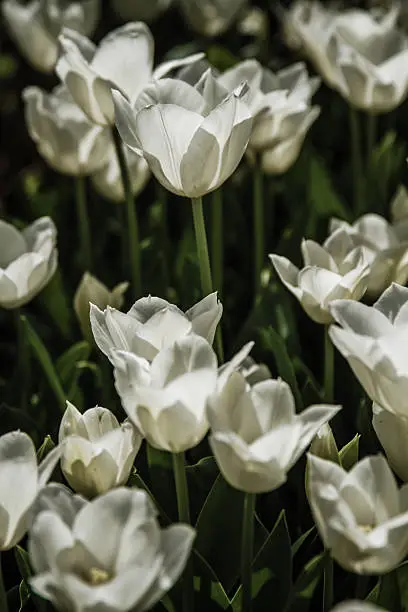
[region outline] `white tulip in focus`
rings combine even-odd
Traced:
[[[133,106],[118,90],[113,92],[115,103],[116,123],[124,143],[136,152],[142,152],[157,180],[167,189],[173,193],[192,198],[200,197],[218,188],[227,180],[237,167],[246,149],[252,128],[252,116],[244,100],[247,87],[244,83],[222,99],[214,99],[209,104],[207,96],[200,93],[198,89],[179,79],[162,79],[147,86]]]
[[[349,600],[337,605],[333,608],[331,612],[385,612],[387,611],[383,608],[366,601],[358,600]]]
[[[161,350],[150,365],[147,360],[125,351],[112,351],[114,366],[115,385],[125,411],[130,419],[153,447],[175,453],[182,452],[196,446],[204,437],[209,429],[206,413],[206,403],[209,396],[215,390],[217,382],[217,358],[209,343],[203,338],[193,333],[181,340],[174,342],[172,346]]]
[[[364,257],[370,268],[367,291],[368,295],[378,297],[393,281],[404,285],[408,277],[408,260],[405,256],[408,250],[408,237],[402,243],[399,236],[392,225],[379,215],[375,214],[365,214],[352,224],[333,218],[330,224],[330,235],[326,242],[343,242],[342,247],[346,253],[360,246],[364,253]]]
[[[108,306],[115,308],[120,308],[124,300],[124,295],[130,283],[126,282],[121,283],[114,287],[111,291],[93,275],[86,271],[81,280],[74,297],[74,309],[84,337],[88,340],[93,338],[90,320],[90,303],[95,304],[99,309],[104,309]]]
[[[113,147],[111,147],[105,164],[91,176],[92,183],[96,191],[103,197],[114,202],[123,202],[125,199],[122,180],[117,155]],[[124,153],[129,171],[132,193],[135,197],[144,189],[150,177],[150,172],[149,167],[145,159],[128,148],[124,146]]]
[[[184,17],[190,27],[196,32],[202,35],[210,37],[217,36],[226,31],[239,16],[240,13],[247,3],[247,0],[178,0]]]
[[[89,409],[83,415],[68,401],[67,408],[60,423],[59,434],[59,440],[62,449],[61,460],[61,469],[70,486],[77,492],[87,497],[92,497],[106,492],[112,488],[125,484],[128,479],[137,453],[143,439],[130,422],[126,421],[120,425],[115,416],[108,410],[99,406]]]
[[[2,518],[0,529],[0,551],[12,549],[23,537],[29,526],[32,508],[40,491],[50,477],[60,457],[60,451],[58,447],[51,451],[40,465],[37,464],[36,450],[32,441],[28,435],[19,431],[14,431],[0,437],[0,488],[2,492],[0,503],[0,511]]]
[[[12,225],[0,219],[0,306],[7,309],[14,309],[26,304],[38,294],[49,281],[57,268],[56,228],[50,217],[41,217],[20,232]]]
[[[334,345],[347,360],[354,373],[371,399],[384,409],[402,417],[408,417],[408,353],[406,349],[408,342],[408,289],[393,283],[372,307],[348,300],[340,300],[333,303],[331,309],[333,317],[341,326],[333,325],[330,329],[330,336]]]
[[[4,0],[1,7],[4,19],[11,36],[28,62],[37,70],[48,73],[53,71],[59,55],[58,36],[64,26],[85,35],[92,35],[99,19],[100,0],[73,1],[67,0],[30,0],[25,4],[19,0]]]
[[[184,313],[174,305],[161,298],[149,296],[138,300],[126,314],[108,306],[104,311],[100,310],[95,304],[91,304],[90,313],[90,318],[93,335],[96,343],[102,352],[110,359],[112,348],[127,351],[151,361],[159,351],[170,346],[177,340],[181,339],[189,333],[194,333],[204,337],[211,344],[213,343],[217,326],[221,318],[223,309],[222,304],[218,301],[216,291],[203,299]]]
[[[284,26],[289,44],[300,47],[307,57],[311,60],[330,86],[337,90],[353,106],[372,113],[390,112],[402,103],[408,94],[408,36],[396,28],[398,9],[397,2],[381,17],[373,12],[355,9],[339,11],[332,8],[326,8],[317,1],[297,0],[286,13]]]
[[[341,407],[322,405],[311,406],[296,416],[294,400],[289,386],[282,380],[265,380],[250,387],[241,373],[233,372],[224,387],[209,398],[207,412],[211,430],[209,441],[219,467],[224,477],[231,486],[249,493],[261,493],[271,491],[281,486],[286,480],[288,472],[302,455],[321,426],[336,414]]]
[[[280,279],[287,288],[298,300],[309,317],[317,323],[330,323],[333,319],[329,308],[332,301],[340,298],[359,300],[366,291],[369,272],[368,266],[361,248],[356,248],[348,252],[343,249],[343,245],[333,241],[321,245],[311,240],[304,240],[301,245],[305,268],[299,269],[286,258],[275,254],[270,255],[271,261]]]
[[[182,573],[190,553],[195,535],[194,529],[190,525],[176,524],[162,530],[156,518],[156,512],[147,494],[143,490],[118,488],[103,495],[79,509],[73,520],[68,521],[54,510],[47,510],[38,514],[30,531],[28,550],[35,575],[29,580],[33,591],[53,604],[57,610],[74,610],[78,612],[99,612],[103,610],[119,612],[142,611],[151,609],[175,583]]]
[[[316,525],[325,547],[345,570],[360,574],[380,574],[387,573],[397,566],[404,558],[408,550],[408,498],[406,485],[398,490],[396,481],[386,460],[382,455],[367,457],[360,461],[348,472],[336,464],[309,454],[308,459],[308,499]]]
[[[46,160],[49,165],[59,172],[73,176],[88,175],[101,168],[107,161],[107,152],[110,145],[110,135],[107,130],[90,122],[74,101],[65,86],[57,86],[50,94],[37,87],[29,87],[24,90],[23,97],[25,104],[25,116],[28,132],[35,143],[41,156]]]
[[[173,0],[149,0],[147,3],[146,0],[112,0],[112,5],[114,10],[123,21],[138,21],[151,22],[164,12],[169,7]]]
[[[373,416],[372,423],[376,434],[383,448],[391,467],[394,471],[404,482],[408,482],[408,418],[395,414],[383,409],[379,405],[374,403],[373,406]]]
[[[166,62],[153,71],[154,40],[149,29],[143,22],[133,22],[116,29],[103,38],[97,48],[90,40],[67,28],[63,32],[59,39],[63,52],[56,65],[56,72],[66,86],[74,100],[92,122],[105,126],[114,124],[115,115],[112,94],[112,90],[119,90],[133,103],[151,79],[159,78],[171,70],[197,59],[197,55],[182,59]]]

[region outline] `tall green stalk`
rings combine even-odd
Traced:
[[[326,325],[324,332],[325,336],[324,349],[324,383],[325,401],[329,403],[333,402],[334,394],[334,347],[329,335],[329,325]]]
[[[325,552],[327,556],[324,571],[323,598],[323,612],[330,612],[333,606],[333,562],[329,551]]]
[[[222,296],[223,274],[223,201],[221,188],[220,188],[213,192],[212,196],[211,219],[212,223],[211,232],[211,262],[213,271],[214,283],[215,288]]]
[[[363,184],[363,166],[361,148],[361,132],[358,111],[350,105],[349,107],[350,128],[351,148],[352,164],[354,195],[354,206],[356,214],[360,214],[363,210],[364,205]]]
[[[366,153],[367,157],[367,169],[369,169],[373,151],[376,145],[377,137],[377,116],[371,113],[367,114],[367,149]]]
[[[6,590],[4,582],[3,571],[1,563],[2,560],[0,556],[0,612],[9,612]]]
[[[75,180],[76,201],[77,215],[78,229],[80,244],[81,255],[85,271],[92,271],[92,251],[91,234],[87,206],[86,183],[86,178],[83,176],[77,176]]]
[[[264,221],[263,183],[263,171],[259,160],[256,160],[253,171],[253,200],[254,214],[253,231],[254,253],[254,282],[255,296],[258,294],[261,286],[261,274],[265,256]]]
[[[180,522],[190,524],[190,514],[188,489],[185,464],[185,457],[183,452],[179,453],[173,453],[173,467],[175,482],[177,502],[178,512],[178,517]],[[194,608],[194,574],[191,556],[184,571],[182,586],[182,608],[183,612],[193,612]]]
[[[123,144],[117,130],[114,126],[112,129],[112,136],[120,169],[125,198],[127,214],[127,222],[128,242],[130,266],[131,280],[132,288],[134,297],[140,296],[142,292],[140,247],[138,219],[134,199],[132,192],[129,170],[124,152]]]
[[[244,505],[242,531],[241,552],[241,571],[242,593],[242,604],[241,608],[242,612],[251,612],[252,608],[252,569],[254,538],[254,523],[256,500],[256,494],[250,493],[245,493],[244,500]]]

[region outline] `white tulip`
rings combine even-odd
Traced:
[[[345,252],[360,246],[364,253],[364,257],[370,268],[367,291],[369,295],[378,297],[393,281],[404,284],[408,278],[408,261],[404,256],[408,250],[408,242],[402,243],[394,227],[378,214],[365,214],[351,225],[344,221],[333,218],[330,224],[330,230],[331,234],[326,242],[335,240],[338,242],[342,241]]]
[[[249,0],[179,0],[180,7],[185,18],[189,26],[195,31],[202,35],[210,37],[217,36],[226,31],[239,16],[240,13]]]
[[[317,323],[330,323],[333,319],[330,310],[330,305],[333,300],[345,298],[357,300],[363,296],[367,286],[369,271],[362,249],[357,247],[349,252],[344,252],[341,244],[334,242],[327,242],[322,246],[311,240],[304,240],[301,246],[305,267],[300,270],[286,258],[275,254],[270,255],[271,261],[280,279],[287,288],[298,300],[309,317]]]
[[[115,416],[108,410],[99,406],[89,409],[82,415],[71,402],[67,402],[67,408],[60,423],[59,434],[59,442],[62,448],[61,461],[61,469],[70,486],[77,492],[87,497],[92,497],[105,492],[112,488],[125,484],[129,477],[135,458],[143,439],[130,422],[126,421],[120,425]]]
[[[117,156],[115,151],[112,146],[109,150],[108,158],[105,164],[91,176],[92,183],[96,191],[103,197],[114,202],[123,202],[125,197],[122,178]],[[129,171],[132,195],[136,196],[144,189],[150,177],[150,172],[149,167],[144,158],[125,147],[124,153]]]
[[[209,398],[207,412],[211,430],[209,441],[219,467],[224,477],[231,486],[249,493],[261,493],[271,491],[281,486],[286,480],[288,472],[302,455],[321,426],[336,414],[341,407],[323,405],[310,407],[296,416],[294,400],[289,385],[281,380],[265,380],[250,387],[242,374],[234,372],[222,389]]]
[[[146,360],[126,351],[112,351],[114,366],[115,385],[125,411],[130,419],[153,447],[175,453],[182,452],[195,446],[204,438],[209,428],[205,409],[208,397],[215,390],[217,382],[217,358],[212,348],[205,339],[192,333],[169,347],[160,351],[151,364]]]
[[[192,198],[200,197],[222,185],[236,169],[246,149],[251,132],[252,116],[246,104],[243,100],[247,87],[243,84],[221,100],[213,100],[214,104],[208,104],[208,99],[194,87],[178,79],[161,79],[145,88],[134,105],[130,104],[118,90],[113,92],[116,114],[116,124],[124,142],[136,152],[142,152],[157,180],[167,189],[176,194]]]
[[[30,559],[35,574],[30,580],[30,584],[35,593],[52,602],[57,610],[74,610],[78,612],[98,612],[102,610],[119,612],[142,611],[151,609],[175,583],[182,573],[190,553],[195,534],[194,529],[188,525],[176,524],[162,530],[156,518],[156,513],[148,495],[142,490],[119,488],[101,496],[79,509],[71,524],[53,510],[44,511],[38,514],[30,531],[29,546]]]
[[[387,611],[383,608],[366,601],[356,600],[349,600],[337,605],[333,608],[331,612],[385,612]]]
[[[90,303],[92,303],[102,310],[108,306],[115,308],[120,308],[124,300],[124,294],[128,288],[129,282],[124,282],[119,284],[110,291],[107,287],[94,276],[87,272],[85,272],[81,280],[74,297],[74,309],[83,334],[86,339],[93,339],[90,321]]]
[[[12,549],[23,537],[29,526],[32,508],[41,489],[50,477],[60,457],[60,449],[57,447],[48,454],[42,463],[38,467],[35,447],[28,435],[19,431],[14,431],[0,436],[0,489],[2,493],[0,504],[0,511],[2,518],[0,529],[0,551]]]
[[[53,71],[59,55],[58,42],[58,36],[61,30],[65,26],[86,35],[92,35],[99,19],[100,4],[99,0],[87,0],[83,2],[64,0],[31,0],[25,5],[19,0],[4,0],[1,9],[10,34],[29,63],[37,70],[48,73]]]
[[[204,337],[212,345],[216,329],[222,315],[223,305],[218,301],[216,292],[204,298],[184,313],[174,305],[161,298],[149,296],[138,300],[126,314],[108,306],[103,312],[95,305],[91,303],[90,318],[93,335],[96,343],[102,352],[110,359],[112,348],[131,352],[150,361],[156,356],[159,351],[170,346],[176,341],[190,333],[194,333]]]
[[[408,550],[408,490],[406,486],[398,490],[396,481],[384,457],[380,455],[367,457],[359,462],[348,472],[336,464],[309,454],[308,459],[308,497],[314,519],[324,544],[334,558],[344,569],[360,574],[381,574],[389,572],[403,560]]]
[[[88,503],[85,498],[72,492],[68,487],[59,483],[52,483],[46,485],[40,490],[31,510],[31,524],[33,523],[40,512],[49,511],[56,513],[67,525],[72,526],[76,515],[82,507]]]
[[[114,108],[112,90],[119,90],[133,103],[151,79],[159,78],[171,70],[197,59],[197,55],[182,59],[166,62],[153,71],[154,40],[149,29],[143,22],[135,22],[124,25],[104,37],[97,48],[90,40],[66,28],[59,39],[63,52],[56,65],[57,74],[65,84],[74,100],[92,122],[105,126],[114,124]]]
[[[408,417],[408,355],[406,349],[408,341],[408,289],[393,283],[372,307],[348,300],[340,300],[333,303],[331,309],[334,318],[342,327],[332,325],[329,333],[334,345],[347,360],[354,373],[371,399],[383,408],[397,415]]]
[[[56,229],[54,223],[49,217],[41,217],[21,232],[12,225],[0,219],[0,306],[9,309],[14,309],[26,304],[38,294],[49,281],[57,268]]]
[[[383,409],[380,405],[373,403],[373,416],[372,423],[376,434],[384,450],[391,467],[394,471],[404,482],[408,482],[408,418],[395,414]]]
[[[144,0],[112,0],[112,5],[114,10],[120,17],[124,21],[140,20],[146,22],[151,22],[164,12],[169,7],[173,0],[149,0],[149,3]]]
[[[63,86],[58,86],[50,94],[36,87],[28,87],[23,92],[23,98],[25,102],[25,118],[29,134],[37,146],[39,152],[49,165],[59,172],[73,176],[88,175],[101,168],[107,161],[110,142],[110,135],[107,130],[90,122],[71,97],[67,89]]]
[[[381,18],[369,11],[350,9],[339,12],[331,8],[327,9],[317,1],[296,0],[285,15],[285,27],[289,44],[300,47],[311,60],[330,86],[336,89],[349,103],[358,108],[373,113],[390,112],[402,103],[408,94],[408,37],[396,28],[396,21],[398,14],[398,7],[396,3]]]

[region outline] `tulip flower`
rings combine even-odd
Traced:
[[[280,279],[287,288],[298,300],[309,317],[317,323],[330,323],[333,319],[330,309],[330,305],[333,300],[344,298],[358,300],[363,296],[367,286],[369,271],[369,267],[366,262],[361,248],[355,248],[346,254],[337,241],[328,241],[322,246],[311,240],[304,240],[301,246],[305,266],[301,271],[286,258],[274,254],[269,257]]]
[[[250,387],[241,373],[235,371],[230,377],[220,392],[214,394],[209,398],[207,414],[211,429],[210,444],[222,474],[230,485],[247,493],[261,493],[271,491],[281,486],[286,480],[287,474],[309,445],[321,426],[334,416],[340,410],[339,406],[318,405],[310,407],[296,416],[294,399],[289,386],[282,380],[265,380]]]
[[[196,32],[202,35],[210,37],[218,36],[228,29],[239,16],[240,13],[247,3],[247,0],[180,0],[180,6],[183,15],[189,26]]]
[[[72,492],[68,487],[59,483],[49,483],[40,490],[34,503],[31,510],[31,525],[40,512],[49,511],[56,513],[68,526],[72,526],[75,517],[81,508],[88,503],[85,498]]]
[[[371,307],[348,300],[340,300],[331,304],[331,312],[334,318],[342,327],[334,325],[330,327],[330,336],[334,345],[347,360],[354,373],[371,399],[384,409],[402,417],[408,417],[408,405],[406,399],[408,395],[408,360],[405,348],[408,341],[408,289],[394,283],[383,294],[375,304]]]
[[[147,360],[125,351],[112,351],[116,389],[121,399],[122,405],[129,418],[153,447],[174,453],[181,453],[196,446],[206,435],[208,428],[208,423],[205,410],[208,397],[215,389],[217,382],[217,358],[212,348],[206,340],[195,334],[190,334],[183,339],[175,342],[171,347],[162,349],[150,364]]]
[[[47,510],[38,514],[30,531],[29,546],[30,559],[35,575],[29,580],[32,590],[49,601],[59,610],[71,609],[77,612],[99,612],[103,609],[121,612],[150,610],[175,583],[181,574],[190,553],[195,533],[189,525],[177,524],[162,530],[156,518],[156,513],[148,495],[142,490],[119,488],[103,495],[79,509],[71,524],[67,522],[54,510]]]
[[[376,434],[385,452],[388,461],[391,467],[394,471],[404,482],[408,482],[408,419],[400,415],[394,414],[378,405],[373,403],[373,416],[372,423]]]
[[[63,86],[58,86],[50,94],[36,87],[27,87],[22,94],[25,102],[25,114],[27,127],[30,135],[36,144],[39,152],[49,165],[59,172],[74,176],[83,176],[91,174],[101,168],[107,161],[107,152],[110,142],[110,135],[108,131],[90,122],[71,97],[67,89]]]
[[[217,292],[209,295],[189,309],[184,313],[174,305],[160,298],[149,296],[138,300],[126,314],[108,306],[103,312],[95,304],[91,304],[90,313],[90,318],[93,335],[96,343],[102,352],[110,359],[112,348],[127,351],[151,361],[164,348],[170,347],[175,341],[181,339],[189,333],[194,333],[203,337],[212,345],[216,329],[222,315],[222,305],[217,298]]]
[[[31,510],[40,491],[50,477],[60,457],[60,451],[58,447],[51,451],[40,465],[37,464],[36,450],[30,437],[25,433],[18,431],[13,432],[0,436],[0,485],[2,493],[0,508],[2,519],[0,531],[0,551],[12,549],[23,537],[29,525]]]
[[[89,273],[85,272],[78,287],[74,297],[74,309],[84,337],[88,340],[93,339],[92,331],[90,323],[90,304],[91,302],[101,309],[105,309],[108,306],[115,308],[120,308],[124,300],[124,294],[128,287],[128,283],[124,282],[119,284],[110,291],[107,287],[96,278]]]
[[[381,455],[367,457],[359,462],[348,472],[335,463],[308,454],[308,497],[313,516],[324,544],[336,561],[346,570],[359,574],[384,574],[395,568],[404,558],[408,551],[408,500],[406,487],[399,488],[385,458]]]
[[[143,439],[130,422],[126,421],[120,425],[115,416],[108,410],[99,406],[89,409],[82,415],[71,402],[67,402],[67,408],[62,418],[59,430],[59,440],[62,449],[61,462],[61,469],[70,486],[77,492],[87,497],[92,497],[105,492],[112,488],[126,483],[130,475],[134,460]]]
[[[85,35],[91,35],[96,27],[99,18],[100,0],[73,1],[65,0],[61,2],[57,0],[30,0],[25,4],[18,0],[4,0],[1,7],[6,26],[19,49],[29,63],[37,70],[48,73],[53,72],[59,54],[58,43],[58,36],[62,28],[66,26]]]
[[[383,608],[366,601],[356,600],[349,600],[337,605],[333,608],[331,612],[385,612],[387,611]]]
[[[140,20],[148,23],[154,20],[164,12],[171,4],[173,0],[150,0],[147,2],[144,0],[112,0],[111,4],[114,10],[118,15],[119,17],[125,21],[135,21]]]
[[[7,309],[17,308],[27,303],[37,295],[49,281],[57,268],[56,229],[52,220],[48,217],[41,217],[21,232],[12,225],[0,219],[0,306]]]

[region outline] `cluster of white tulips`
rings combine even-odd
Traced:
[[[104,8],[98,0],[3,0],[1,8],[9,34],[32,67],[60,79],[50,92],[30,84],[22,92],[27,130],[42,159],[56,172],[70,176],[75,187],[77,227],[72,243],[79,245],[82,276],[72,303],[86,348],[92,347],[102,377],[113,381],[116,395],[110,408],[97,405],[82,412],[83,396],[75,402],[40,335],[22,312],[58,273],[57,227],[51,216],[42,216],[23,229],[18,223],[0,220],[0,307],[17,312],[20,335],[17,351],[21,357],[31,347],[62,412],[54,428],[55,442],[37,451],[29,435],[17,429],[0,436],[0,538],[4,579],[0,581],[0,612],[11,612],[6,562],[12,548],[25,567],[20,588],[21,611],[29,600],[40,612],[48,605],[62,612],[132,612],[150,610],[259,612],[275,608],[257,600],[268,580],[279,590],[280,539],[288,538],[289,554],[295,556],[313,532],[297,533],[292,545],[283,514],[270,533],[258,515],[260,496],[272,492],[275,506],[296,469],[295,485],[299,514],[303,492],[321,542],[319,556],[302,571],[303,589],[293,584],[290,561],[290,593],[276,612],[372,612],[384,610],[386,577],[405,591],[399,573],[408,552],[408,288],[408,191],[400,184],[389,206],[389,219],[370,211],[358,140],[358,120],[366,113],[370,139],[377,115],[392,112],[408,98],[408,35],[400,27],[401,7],[395,4],[370,10],[329,8],[316,1],[295,0],[289,9],[279,11],[285,42],[308,60],[319,75],[311,76],[304,60],[274,71],[256,59],[244,59],[226,70],[217,70],[202,52],[154,63],[154,38],[147,24],[178,6],[190,28],[204,36],[218,36],[237,21],[243,32],[260,16],[245,0],[133,0],[112,0],[109,9],[124,21],[95,44],[91,39]],[[249,356],[255,342],[239,346],[224,360],[221,216],[209,250],[202,198],[213,192],[214,202],[221,210],[222,196],[239,165],[246,165],[251,175],[255,298],[261,301],[265,276],[282,282],[312,321],[324,325],[324,380],[319,402],[306,406],[283,338],[274,356],[280,377]],[[304,266],[299,268],[277,250],[266,258],[266,180],[282,180],[298,159],[310,130],[325,110],[311,101],[322,81],[350,105],[355,197],[354,221],[331,217],[328,235],[322,244],[305,236],[300,246]],[[163,192],[191,200],[196,251],[202,299],[185,311],[167,299],[146,295],[137,198],[153,177]],[[359,435],[340,450],[328,421],[346,412],[336,401],[334,347],[345,358],[371,404],[368,417],[383,453],[359,456]],[[113,201],[126,212],[121,235],[125,264],[114,276],[130,278],[109,290],[96,276],[87,193],[88,181],[100,198]],[[221,487],[241,503],[240,543],[221,542],[242,553],[239,570],[213,566],[205,553],[223,533],[202,533],[202,516]],[[170,483],[178,518],[162,506],[156,487],[142,481],[139,466],[171,461]],[[203,448],[206,471],[216,473],[197,518],[191,493],[193,458]],[[348,601],[333,579],[333,559],[343,584],[345,572],[358,575],[357,588]],[[209,601],[203,599],[202,565],[210,576]],[[39,402],[37,396],[26,405],[30,420]],[[360,580],[381,576],[372,591]],[[315,588],[321,574],[323,599]],[[133,306],[122,311],[129,292]],[[307,607],[300,602],[312,588]],[[74,368],[92,367],[85,359]],[[23,363],[21,386],[28,381]]]

